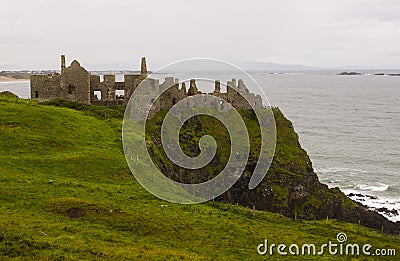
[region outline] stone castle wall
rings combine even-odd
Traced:
[[[75,60],[69,67],[65,67],[65,56],[61,56],[61,74],[56,73],[49,75],[31,75],[31,95],[32,99],[45,101],[60,98],[71,101],[104,106],[127,105],[130,98],[139,84],[145,85],[147,92],[140,97],[135,97],[135,101],[143,105],[143,110],[152,106],[150,118],[159,110],[164,109],[168,110],[180,101],[188,97],[201,93],[198,89],[194,78],[190,82],[189,87],[187,90],[185,82],[179,83],[179,80],[172,77],[166,77],[164,82],[160,84],[158,80],[147,78],[147,69],[145,57],[141,60],[141,74],[124,75],[124,82],[116,82],[116,75],[105,75],[102,82],[99,75],[92,75]],[[249,91],[242,80],[237,81],[233,79],[227,82],[227,93],[221,93],[221,85],[220,81],[215,81],[215,87],[214,92],[210,94],[221,99],[216,105],[214,99],[207,100],[205,97],[204,104],[212,105],[220,111],[224,111],[224,103],[227,102],[237,109],[251,109],[252,105],[255,109],[263,107],[261,97],[250,92]],[[123,90],[124,94],[122,97],[117,95],[117,90]],[[188,99],[188,107],[190,104],[192,99]],[[157,95],[163,93],[157,100]],[[102,95],[95,95],[100,92]]]
[[[59,91],[60,81],[60,74],[53,74],[51,75],[33,75],[30,77],[31,85],[31,95],[32,99],[42,100],[45,101],[55,99],[60,97]]]
[[[259,109],[263,108],[262,99],[260,95],[256,95],[250,92],[242,80],[239,80],[237,86],[235,78],[231,81],[228,81],[226,86],[227,92],[225,93],[221,93],[221,84],[219,80],[215,80],[214,92],[208,94],[219,98],[218,102],[210,96],[203,96],[202,101],[195,101],[195,99],[188,99],[187,106],[189,108],[200,107],[201,103],[205,106],[217,108],[220,111],[225,111],[227,107],[225,103],[230,103],[235,109]],[[185,82],[181,82],[181,86],[179,89],[179,80],[172,77],[166,77],[164,83],[160,84],[159,92],[164,92],[159,99],[160,103],[160,109],[168,110],[181,100],[188,98],[197,94],[201,94],[197,87],[194,79],[190,80],[190,86],[187,91]]]

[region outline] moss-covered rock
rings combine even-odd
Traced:
[[[389,221],[377,213],[369,211],[361,205],[351,200],[337,188],[330,189],[324,184],[320,183],[314,171],[309,157],[300,144],[292,123],[286,118],[278,108],[274,108],[273,111],[276,123],[277,141],[274,159],[268,172],[261,184],[251,191],[248,187],[249,181],[256,166],[260,149],[260,129],[252,111],[239,111],[245,122],[249,133],[251,149],[249,159],[244,173],[231,189],[216,199],[222,202],[237,204],[260,210],[276,212],[292,218],[310,220],[332,218],[355,223],[359,222],[364,225],[380,229],[383,225],[387,232],[393,232],[400,231],[399,226]],[[147,122],[147,144],[154,161],[163,172],[174,180],[187,183],[199,183],[208,180],[221,172],[228,160],[230,151],[230,140],[226,128],[215,119],[208,116],[198,116],[189,120],[180,130],[180,144],[183,151],[188,155],[194,157],[200,153],[198,142],[203,135],[210,135],[215,138],[218,146],[217,154],[208,166],[195,170],[189,170],[183,169],[169,161],[162,147],[160,133],[165,111],[161,111],[152,119]]]

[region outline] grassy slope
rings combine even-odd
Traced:
[[[204,260],[265,259],[257,255],[256,246],[266,238],[275,243],[321,243],[334,240],[338,232],[346,232],[350,243],[368,243],[381,248],[394,248],[400,245],[400,238],[384,235],[377,231],[364,228],[358,230],[356,225],[330,220],[327,224],[323,221],[312,222],[292,221],[277,214],[256,212],[237,206],[210,203],[192,206],[175,205],[157,199],[139,186],[130,173],[123,156],[120,137],[121,120],[117,118],[105,118],[93,111],[85,112],[70,109],[47,106],[12,98],[0,98],[0,257],[15,257],[28,260],[87,259],[101,258],[118,260],[129,259],[199,259]],[[69,218],[65,212],[72,208],[81,208],[87,212],[84,218]],[[332,256],[325,256],[325,260],[333,260]],[[284,259],[276,254],[275,259]],[[108,115],[114,114],[111,108]]]

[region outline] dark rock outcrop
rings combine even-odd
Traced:
[[[337,75],[361,75],[361,73],[355,72],[342,72]]]

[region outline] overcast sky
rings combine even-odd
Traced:
[[[312,66],[335,67],[354,65],[377,68],[400,67],[400,0],[300,0],[261,1],[204,0],[200,1],[178,0],[123,1],[113,0],[57,0],[0,0],[0,69],[54,69],[59,67],[59,56],[62,52],[67,55],[67,62],[77,59],[89,69],[138,69],[141,56],[146,56],[151,70],[174,61],[195,57],[205,57],[233,61],[260,61],[289,64],[302,64]]]

